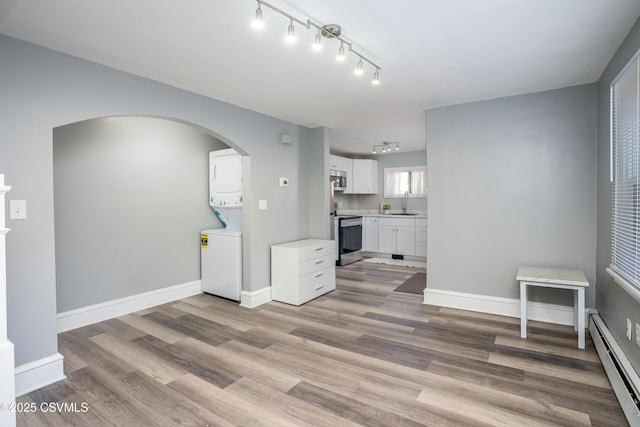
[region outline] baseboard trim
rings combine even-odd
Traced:
[[[57,316],[57,332],[59,333],[127,314],[162,304],[196,295],[202,293],[201,288],[201,280],[189,282],[139,294],[60,313]]]
[[[272,300],[271,293],[271,286],[266,287],[255,291],[241,291],[241,299],[240,306],[248,308],[254,308],[258,306],[269,302]]]
[[[54,354],[46,357],[17,367],[15,369],[15,392],[16,396],[20,396],[30,392],[41,388],[66,378],[63,367],[63,356],[57,352]]]
[[[426,288],[424,292],[424,304],[427,304],[499,315],[520,318],[520,299],[514,299],[481,295],[434,289]],[[528,319],[533,320],[557,324],[568,325],[573,325],[573,306],[568,306],[535,302],[528,301]],[[585,318],[589,310],[585,307]]]

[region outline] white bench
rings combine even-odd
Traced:
[[[523,266],[519,268],[516,278],[520,283],[521,323],[521,338],[527,338],[527,308],[528,302],[527,287],[532,286],[562,289],[567,289],[575,291],[574,296],[574,328],[578,333],[578,348],[585,349],[585,288],[589,286],[587,279],[581,271],[553,268],[544,268]]]

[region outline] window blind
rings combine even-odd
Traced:
[[[640,144],[638,130],[640,107],[639,60],[637,56],[611,84],[611,160],[613,187],[612,196],[612,239],[611,270],[634,287],[640,288],[640,193],[639,164]]]

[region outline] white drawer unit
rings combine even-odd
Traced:
[[[273,300],[295,305],[300,305],[336,288],[335,271],[335,242],[330,240],[312,239],[307,239],[271,246],[271,276],[272,296]]]

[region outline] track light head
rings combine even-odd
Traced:
[[[345,58],[345,53],[344,44],[342,41],[339,49],[337,57],[335,58],[339,61],[344,61],[346,57]]]
[[[322,48],[321,41],[322,37],[321,35],[321,31],[319,30],[315,37],[312,47],[315,50],[321,50]]]
[[[361,57],[357,64],[356,68],[354,71],[355,74],[358,75],[362,75],[363,73],[363,63]]]
[[[378,85],[380,84],[379,73],[379,69],[376,69],[373,76],[372,83],[374,85]]]
[[[264,26],[264,24],[262,16],[262,11],[260,2],[258,2],[258,6],[255,13],[255,18],[252,24],[255,29],[262,29]]]
[[[285,37],[286,42],[291,43],[295,42],[296,38],[295,37],[295,29],[293,24],[293,20],[291,19],[289,24],[286,39]]]

